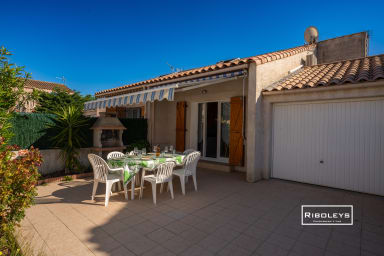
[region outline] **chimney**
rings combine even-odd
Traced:
[[[317,58],[314,52],[311,53],[306,56],[306,63],[305,61],[306,66],[310,66],[317,65]]]

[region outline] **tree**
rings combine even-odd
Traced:
[[[20,105],[24,104],[25,93],[24,90],[24,85],[26,81],[31,75],[24,71],[24,67],[17,67],[15,64],[9,63],[9,56],[11,56],[11,53],[7,51],[5,47],[1,46],[0,49],[0,135],[4,143],[1,144],[3,149],[12,135],[9,129],[11,125],[9,121],[12,112]]]
[[[78,151],[85,143],[85,131],[84,127],[88,127],[88,119],[82,115],[82,107],[70,105],[63,107],[61,107],[59,111],[52,112],[55,116],[53,119],[53,124],[50,125],[50,129],[54,130],[56,134],[52,139],[53,144],[61,149],[63,158],[65,162],[65,171],[67,174],[70,170],[74,170],[76,168],[80,168],[80,164],[78,160]]]
[[[14,153],[18,148],[7,145],[12,135],[10,131],[11,125],[10,120],[12,113],[18,106],[23,105],[26,94],[24,90],[25,81],[29,78],[29,74],[24,71],[23,67],[18,67],[14,64],[9,63],[9,56],[11,55],[4,47],[0,47],[0,255],[19,255],[19,248],[16,248],[12,245],[14,226],[24,218],[25,209],[32,205],[36,191],[36,184],[38,177],[38,167],[41,163],[41,156],[38,150],[32,148],[28,150],[19,150],[16,157]]]
[[[68,92],[58,88],[56,88],[53,92],[49,93],[44,91],[39,91],[35,90],[33,94],[35,99],[37,102],[37,107],[35,108],[35,112],[43,112],[47,113],[60,112],[64,108],[68,106],[73,106],[82,111],[85,102],[92,100],[94,98],[90,95],[83,96],[78,92],[76,91],[72,93],[68,93]]]

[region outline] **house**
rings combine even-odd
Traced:
[[[35,90],[44,91],[50,93],[54,91],[55,89],[59,89],[70,93],[74,92],[64,84],[50,82],[35,80],[29,79],[25,82],[24,87],[24,91],[30,94],[31,93]],[[25,112],[29,113],[33,111],[36,106],[36,102],[34,100],[28,99],[21,108],[18,109],[18,112]]]
[[[148,120],[148,137],[151,144],[174,145],[180,152],[189,147],[201,151],[204,165],[214,168],[246,172],[246,181],[253,182],[261,179],[278,178],[363,192],[384,195],[384,94],[384,56],[367,57],[368,33],[362,32],[354,34],[251,57],[221,61],[213,65],[169,74],[144,81],[98,92],[95,101],[86,103],[85,109],[103,109],[109,107],[145,104],[145,116]]]

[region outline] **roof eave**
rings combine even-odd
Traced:
[[[305,87],[307,88],[286,89],[285,89],[278,91],[263,91],[262,94],[263,95],[267,96],[272,95],[281,95],[302,93],[306,93],[319,91],[323,91],[344,90],[348,89],[367,88],[383,86],[384,86],[384,80],[377,80],[379,81],[364,82],[356,83],[352,83],[342,84],[330,86],[324,86],[311,88]]]
[[[130,87],[110,92],[100,93],[95,93],[95,98],[100,98],[108,96],[113,96],[117,94],[120,94],[129,92],[136,89],[141,89],[147,87],[149,88],[152,87],[164,85],[164,84],[175,83],[187,80],[194,79],[207,76],[212,75],[228,72],[236,70],[248,68],[249,64],[243,64],[231,67],[213,71],[209,71],[202,73],[194,75],[187,76],[179,78],[171,79],[159,82],[147,84],[140,85],[135,87]]]

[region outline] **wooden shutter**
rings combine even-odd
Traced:
[[[230,116],[230,132],[229,153],[229,165],[243,165],[244,146],[243,143],[243,97],[231,97],[230,107],[231,111]]]
[[[185,140],[186,124],[186,120],[185,116],[186,110],[186,102],[177,102],[176,119],[176,150],[182,153],[185,149]]]
[[[125,118],[126,116],[126,107],[116,107],[116,113],[118,118]]]
[[[114,107],[106,107],[106,113],[115,113],[116,112],[116,108]]]
[[[145,106],[142,106],[141,109],[140,117],[143,118],[145,118]]]

